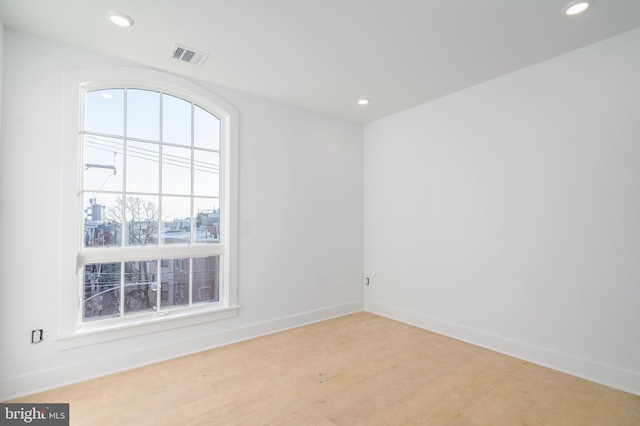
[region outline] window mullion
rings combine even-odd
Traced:
[[[190,185],[191,221],[191,243],[193,244],[196,240],[196,218],[194,192],[195,194],[195,170],[194,172],[195,153],[194,149],[195,143],[194,139],[195,137],[195,108],[193,103],[191,103],[191,131],[190,152],[191,156],[190,161],[191,172],[190,174],[191,180]]]
[[[195,153],[193,150],[195,144],[194,139],[195,135],[194,131],[195,123],[195,109],[192,102],[191,107],[191,141],[190,145],[191,159],[191,187],[190,191],[191,213],[191,245],[196,241],[196,222],[195,201],[194,197],[195,189],[195,173],[193,167],[195,157]],[[193,257],[189,257],[189,306],[193,306]]]
[[[128,150],[127,127],[127,101],[128,91],[125,87],[124,92],[124,104],[123,109],[124,113],[123,146],[123,177],[121,197],[122,199],[122,209],[121,216],[122,220],[121,227],[121,236],[120,247],[126,247],[126,242],[129,237],[129,233],[127,224],[126,209],[127,181],[127,164]],[[122,285],[124,286],[124,281],[122,281]],[[121,316],[123,312],[121,309]]]
[[[162,271],[161,266],[161,262],[158,258],[156,261],[156,272],[155,276],[156,290],[156,312],[160,312],[161,304],[161,295],[162,291],[161,284],[161,277]]]
[[[129,236],[129,228],[127,225],[126,209],[127,201],[127,154],[129,146],[129,142],[127,138],[127,99],[128,89],[124,88],[124,129],[122,129],[123,140],[122,141],[122,193],[122,212],[120,213],[122,218],[122,236],[120,239],[120,247],[126,247]],[[122,281],[122,285],[124,288],[124,281]],[[120,311],[121,315],[125,311]]]
[[[189,258],[189,275],[188,279],[189,285],[189,306],[193,306],[193,258]]]
[[[120,262],[120,301],[119,299],[120,304],[119,317],[123,318],[124,314],[125,302],[125,262]]]
[[[159,175],[159,184],[158,193],[159,197],[158,202],[159,209],[158,220],[158,244],[160,245],[164,244],[163,238],[161,236],[164,231],[164,224],[162,220],[163,214],[163,173],[164,151],[164,142],[163,128],[164,120],[163,107],[164,97],[162,92],[160,92],[159,99]]]

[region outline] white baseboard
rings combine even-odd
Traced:
[[[640,374],[614,366],[586,359],[540,347],[521,341],[514,340],[475,329],[434,318],[421,314],[400,309],[383,304],[367,301],[365,305],[365,310],[372,313],[405,323],[514,357],[539,365],[569,374],[640,396]]]
[[[356,301],[348,303],[324,308],[229,329],[202,336],[189,336],[181,340],[132,350],[125,353],[115,354],[100,360],[99,367],[94,360],[88,359],[71,364],[57,366],[53,368],[35,370],[26,374],[0,379],[0,401],[4,401],[111,374],[207,350],[301,326],[362,311],[364,301]]]

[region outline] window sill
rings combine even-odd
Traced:
[[[152,317],[134,317],[117,320],[116,324],[112,322],[108,325],[96,323],[90,323],[77,330],[72,334],[55,336],[53,340],[60,350],[67,350],[102,343],[135,337],[139,336],[193,325],[236,317],[240,306],[232,306],[213,310],[209,309],[198,311],[164,311]]]

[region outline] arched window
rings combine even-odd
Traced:
[[[76,254],[77,278],[76,331],[99,323],[101,327],[171,317],[224,310],[236,305],[235,276],[235,175],[233,154],[236,142],[237,113],[220,99],[200,86],[154,71],[136,69],[134,74],[145,79],[93,79],[75,84],[79,93],[77,131],[77,191],[76,195],[78,236]],[[131,71],[111,71],[106,74],[131,75]]]

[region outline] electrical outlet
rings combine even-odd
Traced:
[[[37,329],[32,331],[31,339],[31,343],[39,343],[43,341],[43,329]]]

